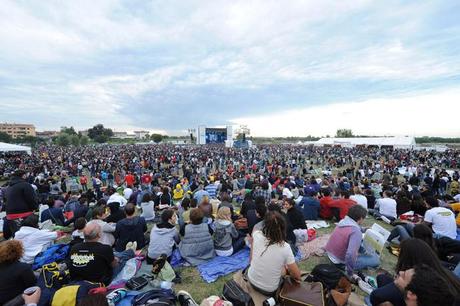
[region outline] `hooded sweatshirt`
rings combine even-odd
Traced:
[[[149,247],[148,250],[148,257],[154,259],[158,258],[161,254],[165,254],[169,257],[172,253],[173,247],[180,241],[179,235],[175,227],[168,223],[162,223],[155,225],[153,229],[151,230]]]
[[[325,248],[326,251],[329,257],[335,259],[341,263],[345,263],[348,275],[352,274],[357,259],[358,253],[362,240],[362,233],[361,228],[356,221],[345,215],[345,218],[339,222],[332,234]]]
[[[115,231],[114,236],[116,239],[115,246],[115,250],[119,252],[124,251],[128,242],[137,242],[137,249],[142,249],[145,245],[145,241],[144,234],[147,229],[146,222],[143,217],[135,216],[137,217],[123,219],[117,222]]]
[[[232,238],[237,238],[239,234],[238,233],[233,223],[227,220],[218,220],[213,224],[215,225],[214,238],[214,246],[215,250],[219,250],[224,251],[230,250],[232,247]]]

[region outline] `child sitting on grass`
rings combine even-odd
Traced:
[[[224,206],[218,209],[217,217],[214,223],[215,228],[214,237],[214,246],[217,256],[230,256],[240,250],[244,245],[244,238],[239,239],[239,234],[232,222],[231,215],[231,211],[229,207]]]

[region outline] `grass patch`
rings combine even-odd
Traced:
[[[224,277],[220,277],[216,282],[208,284],[201,277],[197,268],[191,267],[185,267],[177,269],[181,273],[182,283],[175,285],[175,291],[184,290],[190,293],[199,304],[204,299],[212,295],[220,296],[224,285],[228,280],[232,279],[233,274],[227,275]],[[330,263],[329,259],[325,256],[322,257],[312,256],[307,259],[298,263],[299,267],[302,271],[309,272],[317,265],[323,263]],[[393,271],[396,265],[397,257],[389,253],[385,248],[381,257],[381,265],[380,267],[389,271]],[[387,229],[391,230],[392,226],[380,221],[376,221],[373,217],[367,217],[363,225],[369,228],[372,224],[377,223]],[[324,235],[332,232],[335,226],[332,222],[332,226],[318,230],[318,235]],[[354,286],[357,294],[363,297],[367,295],[356,286]],[[368,274],[375,276],[375,271],[369,269]]]

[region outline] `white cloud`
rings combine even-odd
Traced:
[[[440,92],[396,98],[380,99],[372,99],[358,103],[354,102],[332,104],[288,110],[279,113],[259,116],[237,118],[230,120],[233,124],[248,125],[253,136],[303,136],[312,135],[319,136],[334,135],[337,129],[346,128],[351,129],[357,135],[376,135],[380,136],[387,135],[401,136],[405,135],[422,136],[441,136],[458,137],[458,129],[455,125],[456,115],[460,113],[460,90],[447,90]]]
[[[134,126],[157,122],[155,112],[144,109],[163,108],[166,122],[174,122],[175,116],[169,104],[190,106],[203,112],[199,120],[213,120],[213,114],[197,105],[198,98],[206,105],[211,101],[221,102],[228,96],[240,97],[245,102],[233,101],[235,109],[245,109],[247,101],[265,102],[270,109],[280,107],[276,97],[287,96],[286,104],[295,105],[294,101],[303,101],[306,106],[320,96],[313,85],[320,84],[319,93],[330,86],[331,94],[343,94],[336,102],[347,101],[356,96],[351,90],[361,91],[358,82],[378,84],[373,90],[363,90],[368,97],[385,96],[388,92],[405,91],[406,87],[434,88],[446,79],[460,74],[460,58],[455,50],[460,32],[458,28],[428,29],[427,22],[431,22],[440,3],[391,1],[382,3],[367,0],[283,1],[272,0],[200,1],[141,2],[136,4],[114,0],[54,2],[0,0],[0,105],[8,108],[0,117],[0,121],[27,115],[33,119],[35,109],[48,109],[40,114],[43,118],[58,117],[69,109],[82,121],[115,125],[121,123]],[[136,109],[141,104],[142,112]]]

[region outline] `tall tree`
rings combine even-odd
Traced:
[[[97,124],[92,128],[88,129],[88,137],[99,143],[103,143],[108,142],[109,138],[113,136],[113,131],[110,129],[106,128],[101,124]]]
[[[71,141],[70,142],[70,137],[69,135],[65,133],[60,133],[56,139],[56,141],[57,145],[62,146],[67,146],[69,145]]]
[[[153,134],[152,133],[151,138],[155,143],[158,143],[162,141],[163,140],[163,136],[160,134]]]
[[[351,129],[338,129],[336,133],[336,137],[345,138],[350,138],[354,137],[354,136]]]
[[[73,126],[72,126],[69,128],[65,126],[63,127],[62,127],[60,132],[63,133],[70,135],[77,135],[77,132],[75,130]]]
[[[12,137],[8,134],[4,132],[0,132],[0,142],[4,142],[9,143],[12,141]]]

